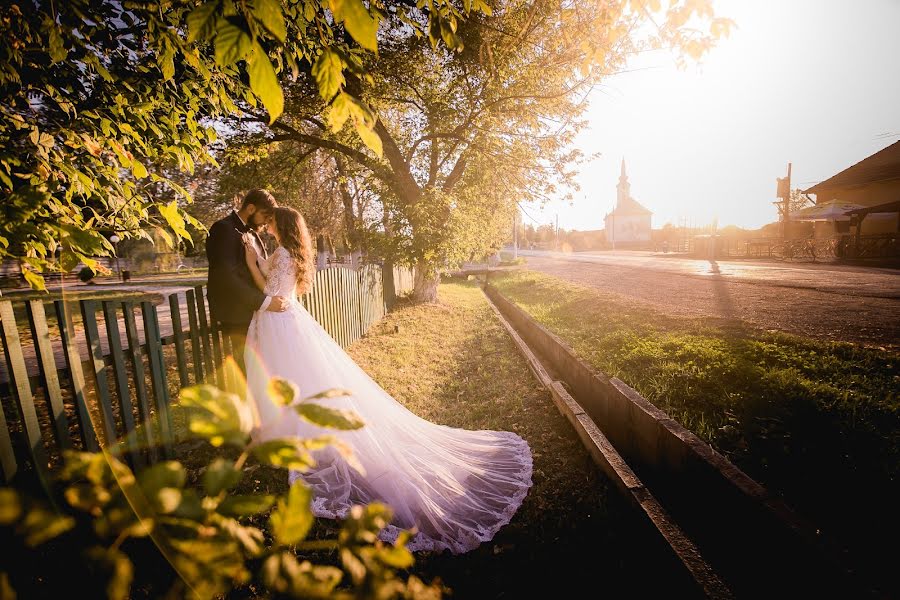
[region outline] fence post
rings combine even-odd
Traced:
[[[97,303],[93,300],[82,300],[80,302],[85,336],[88,344],[89,356],[93,374],[102,430],[104,435],[104,444],[107,448],[115,444],[117,436],[116,426],[111,404],[110,395],[96,317]]]
[[[134,430],[135,425],[128,381],[124,360],[124,352],[122,347],[116,312],[116,303],[111,301],[104,301],[102,304],[110,354],[119,402],[120,415],[124,428],[126,436]]]
[[[131,360],[139,413],[144,432],[144,440],[146,441],[151,460],[155,461],[157,457],[152,426],[152,417],[148,395],[142,358],[141,346],[134,314],[135,304],[130,301],[124,301],[122,305],[123,315]]]
[[[141,303],[141,309],[151,374],[151,380],[154,392],[156,413],[163,445],[163,452],[166,457],[170,458],[174,456],[172,445],[172,425],[168,409],[169,399],[165,366],[163,360],[162,349],[155,307],[152,303],[145,301]]]
[[[200,346],[199,327],[197,319],[197,315],[195,297],[195,293],[193,289],[186,290],[186,301],[188,309],[188,314],[191,342],[195,380],[195,384],[199,384],[203,382],[204,378],[203,359],[202,352]]]
[[[31,300],[26,303],[26,308],[39,367],[40,378],[47,395],[51,419],[53,423],[53,432],[57,442],[62,449],[68,449],[72,447],[68,429],[68,424],[63,403],[55,359],[46,320],[46,314],[42,300]]]
[[[187,387],[189,383],[184,342],[184,336],[181,319],[180,306],[177,292],[169,295],[170,316],[172,323],[177,365],[179,376],[179,380],[181,387]]]
[[[210,383],[213,375],[215,374],[215,367],[213,363],[213,358],[210,346],[210,332],[203,295],[203,290],[202,286],[194,286],[200,328],[199,332],[203,349],[204,365],[204,369],[206,376]]]
[[[76,417],[80,428],[84,449],[90,452],[95,452],[99,450],[99,444],[87,404],[85,394],[85,381],[80,354],[77,347],[74,328],[71,313],[63,299],[54,302],[67,368],[69,372],[76,409]]]

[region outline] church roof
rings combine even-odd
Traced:
[[[651,211],[629,196],[628,198],[624,198],[618,202],[616,207],[608,215],[614,215],[624,216],[627,215],[651,215],[653,211]]]

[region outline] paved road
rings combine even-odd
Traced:
[[[672,315],[696,317],[707,316],[741,321],[760,328],[779,330],[827,340],[845,341],[900,349],[900,270],[827,264],[753,261],[713,261],[641,252],[562,253],[538,251],[519,251],[528,260],[526,267],[624,297]]]

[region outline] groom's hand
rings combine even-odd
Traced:
[[[286,309],[288,304],[287,299],[282,296],[273,297],[266,310],[273,312],[282,312]]]

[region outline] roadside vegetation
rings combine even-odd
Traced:
[[[581,358],[610,377],[618,377],[722,453],[757,480],[781,494],[793,506],[878,569],[888,569],[888,558],[876,551],[899,533],[896,507],[900,499],[896,483],[900,461],[900,356],[894,352],[757,330],[735,321],[670,317],[627,299],[528,270],[491,275],[491,283],[574,349]]]

